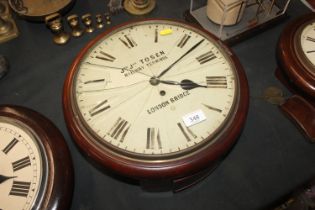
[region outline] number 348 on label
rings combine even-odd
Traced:
[[[187,127],[189,127],[199,123],[207,119],[206,118],[206,117],[202,110],[198,110],[193,112],[192,112],[182,117],[183,121]]]

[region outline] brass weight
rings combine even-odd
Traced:
[[[50,15],[45,18],[45,22],[48,27],[54,35],[53,40],[55,44],[61,45],[65,44],[70,40],[70,36],[66,31],[65,33],[64,29],[61,16],[59,13],[55,13],[55,14]]]

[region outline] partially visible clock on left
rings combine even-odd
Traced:
[[[0,106],[0,210],[64,210],[69,209],[73,188],[73,172],[72,163],[69,151],[65,142],[61,134],[55,126],[47,119],[38,113],[29,109],[17,106]]]

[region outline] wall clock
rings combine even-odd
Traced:
[[[235,142],[244,124],[248,108],[248,88],[245,74],[235,55],[215,37],[203,30],[181,22],[160,19],[133,22],[119,26],[102,34],[86,46],[78,55],[68,73],[64,86],[63,105],[66,122],[75,141],[84,153],[107,169],[123,176],[139,180],[141,185],[148,190],[164,190],[159,187],[176,191],[186,188],[200,179],[222,158]]]
[[[6,106],[2,105],[0,108],[0,186],[0,209],[7,210],[38,210],[42,209],[53,210],[53,209],[64,210],[69,210],[73,187],[73,173],[72,164],[69,152],[61,134],[53,124],[41,115],[29,109],[17,106]]]
[[[297,95],[286,102],[281,107],[290,118],[294,120],[309,138],[313,141],[315,141],[315,124],[311,116],[314,116],[315,112],[315,32],[315,14],[311,13],[303,16],[290,23],[284,30],[281,35],[278,43],[277,52],[277,59],[279,64],[279,68],[276,72],[277,77],[288,86],[291,91]]]

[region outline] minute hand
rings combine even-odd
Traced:
[[[205,40],[203,39],[197,43],[192,47],[184,54],[178,59],[168,67],[160,73],[157,77],[158,78],[162,77],[165,73],[166,73],[176,64],[187,55],[199,46],[199,45]]]

